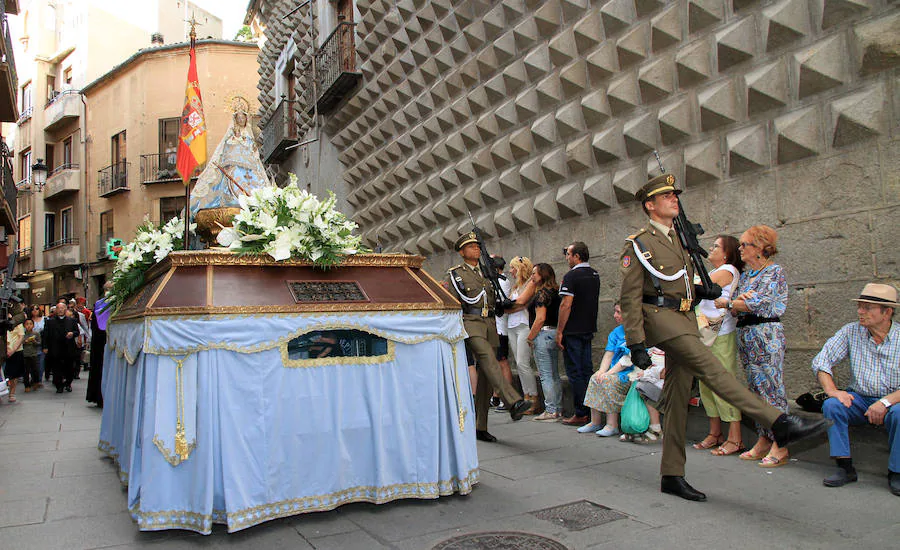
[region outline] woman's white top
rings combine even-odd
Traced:
[[[506,314],[507,320],[507,326],[509,330],[520,325],[528,325],[529,321],[529,315],[526,307],[525,309],[512,313]],[[517,300],[522,289],[516,289],[511,291],[510,298],[513,301]]]
[[[724,316],[723,322],[718,334],[723,335],[735,332],[737,319],[733,316],[725,308],[716,308],[713,300],[709,300],[703,299],[699,305],[699,311],[708,318],[714,320]],[[732,274],[733,279],[730,285],[723,287],[721,297],[726,299],[730,299],[737,285],[739,278],[739,272],[732,264],[724,264],[711,272],[710,275],[720,270],[726,270]]]

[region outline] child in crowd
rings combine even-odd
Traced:
[[[31,319],[25,319],[24,324],[23,356],[24,362],[24,374],[25,392],[36,391],[42,387],[38,358],[38,354],[41,346],[41,337],[39,332],[35,331],[34,326],[34,321]]]

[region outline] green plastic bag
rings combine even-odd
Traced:
[[[642,434],[649,429],[650,421],[649,412],[643,400],[643,398],[637,390],[637,383],[635,380],[632,384],[628,392],[620,414],[620,427],[622,432],[628,434]]]

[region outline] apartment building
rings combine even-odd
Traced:
[[[86,191],[96,184],[97,175],[89,171],[87,152],[91,136],[88,126],[95,111],[87,101],[82,89],[140,50],[159,46],[166,41],[183,42],[187,31],[184,14],[192,12],[201,23],[201,35],[221,37],[222,21],[182,0],[150,0],[143,2],[125,3],[108,0],[20,0],[20,16],[12,27],[19,77],[17,92],[19,115],[15,125],[11,125],[4,133],[10,136],[11,162],[18,191],[16,220],[18,257],[17,278],[31,283],[25,297],[28,303],[49,303],[60,296],[87,293],[89,278],[86,273],[91,260],[85,236],[88,229],[89,201]],[[184,85],[173,80],[171,86],[182,90]]]
[[[81,90],[89,106],[89,138],[86,150],[86,172],[91,178],[84,194],[88,202],[84,214],[88,220],[83,241],[91,296],[97,294],[114,266],[114,262],[107,257],[106,245],[113,237],[127,242],[145,218],[155,222],[166,221],[179,214],[184,207],[185,189],[175,169],[177,145],[189,56],[189,43],[180,43],[142,50]],[[258,47],[253,43],[212,40],[198,40],[196,45],[197,67],[208,131],[209,155],[223,137],[231,119],[229,98],[236,94],[251,99],[255,92]]]

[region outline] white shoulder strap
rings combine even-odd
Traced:
[[[640,249],[635,239],[625,239],[630,242],[631,242],[636,256],[645,269],[657,278],[670,282],[682,278],[686,276],[686,266],[671,276],[663,274],[653,267]]]

